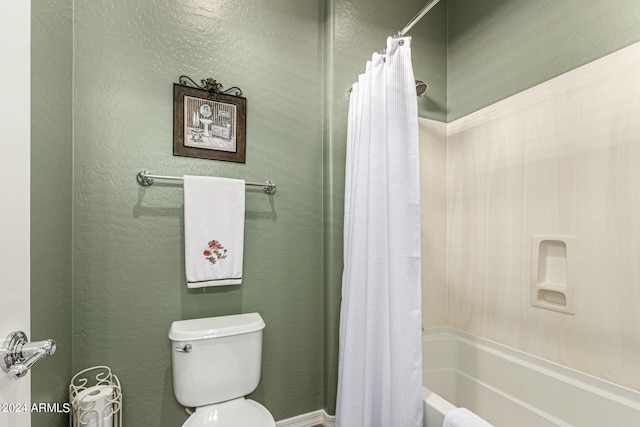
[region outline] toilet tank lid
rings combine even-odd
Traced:
[[[257,313],[248,313],[244,314],[194,319],[188,320],[174,321],[171,325],[168,337],[174,341],[185,341],[198,340],[243,334],[261,330],[266,326],[261,316]]]

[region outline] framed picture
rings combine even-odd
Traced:
[[[244,163],[246,149],[245,145],[246,129],[246,98],[204,89],[191,87],[175,83],[174,88],[174,136],[173,155]]]

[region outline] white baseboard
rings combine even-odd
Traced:
[[[323,415],[323,423],[324,427],[335,427],[335,415],[328,415],[324,410],[322,411]]]
[[[276,427],[310,427],[321,424],[325,427],[335,427],[335,416],[328,415],[324,410],[318,410],[310,413],[300,415],[276,422]]]

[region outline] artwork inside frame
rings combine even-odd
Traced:
[[[205,89],[198,87],[190,87],[183,84],[174,84],[174,132],[173,155],[245,163],[246,143],[246,98],[218,92],[215,86],[209,86]]]

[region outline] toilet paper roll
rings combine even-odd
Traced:
[[[112,403],[108,402],[109,399],[113,399],[113,387],[105,385],[97,385],[86,389],[77,394],[72,403],[75,412],[78,416],[78,421],[77,425],[81,427],[113,427],[113,408]]]

